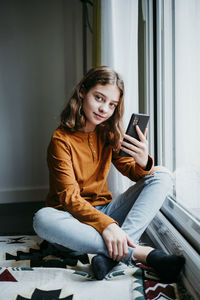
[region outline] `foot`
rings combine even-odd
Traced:
[[[151,267],[158,273],[161,278],[162,281],[166,283],[170,283],[177,282],[180,273],[182,269],[185,262],[185,258],[183,256],[173,255],[169,255],[160,250],[156,249],[155,251],[155,249],[149,253],[146,259],[146,264]]]
[[[133,259],[135,259],[147,265],[148,266],[153,268],[158,274],[163,282],[169,283],[176,282],[180,273],[181,270],[185,262],[185,261],[184,257],[176,255],[169,255],[162,251],[163,250],[158,250],[151,247],[147,247],[138,245],[135,249]]]
[[[110,270],[118,264],[118,262],[113,260],[112,259],[100,254],[97,254],[99,255],[94,256],[92,260],[92,269],[96,279],[101,280],[105,277],[107,273],[109,273]]]

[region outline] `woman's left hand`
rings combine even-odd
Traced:
[[[125,152],[132,156],[137,164],[141,166],[140,167],[145,169],[147,165],[148,159],[148,143],[146,138],[147,132],[147,127],[145,130],[144,135],[137,124],[136,128],[140,141],[130,136],[125,134],[123,137],[131,143],[128,143],[124,141],[121,142],[121,146],[120,148]]]

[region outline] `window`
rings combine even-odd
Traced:
[[[158,128],[157,132],[158,136],[158,163],[165,165],[173,172],[175,180],[175,186],[170,196],[163,209],[168,215],[177,224],[184,235],[188,237],[190,241],[200,253],[200,196],[200,141],[198,132],[200,127],[199,120],[200,98],[199,93],[200,71],[200,41],[199,37],[200,23],[200,3],[198,0],[186,1],[175,0],[177,1],[160,1],[160,19],[158,19],[158,71],[157,84],[158,96],[157,100],[158,108],[157,112]]]
[[[198,294],[197,299],[200,295],[200,283],[199,279],[200,263],[200,140],[199,136],[200,122],[200,95],[199,91],[200,85],[200,40],[199,36],[200,26],[200,0],[160,0],[156,1],[148,0],[142,2],[142,12],[144,20],[145,57],[144,59],[146,68],[144,77],[147,107],[151,119],[149,140],[150,152],[156,159],[156,164],[164,165],[172,171],[175,180],[175,184],[164,204],[161,211],[149,227],[148,232],[153,241],[170,252],[181,251],[186,258],[185,276],[193,290]]]
[[[180,1],[175,1],[174,20],[175,42],[174,40],[175,63],[174,78],[175,78],[174,113],[175,136],[174,141],[174,167],[176,174],[176,200],[180,203],[196,218],[200,221],[200,141],[199,137],[200,121],[199,117],[200,107],[200,95],[199,91],[200,77],[200,40],[199,36],[200,26],[200,3],[198,0],[188,1]]]

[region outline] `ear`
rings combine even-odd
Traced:
[[[81,87],[79,93],[79,95],[80,99],[84,99],[85,95],[85,93],[83,87]]]

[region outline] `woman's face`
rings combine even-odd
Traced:
[[[85,94],[81,91],[80,94],[81,98],[83,98],[83,110],[86,117],[86,125],[83,129],[84,132],[87,132],[94,131],[96,126],[102,123],[108,119],[112,116],[119,102],[120,96],[120,92],[119,88],[115,85],[108,84],[104,85],[98,84],[92,88]]]

